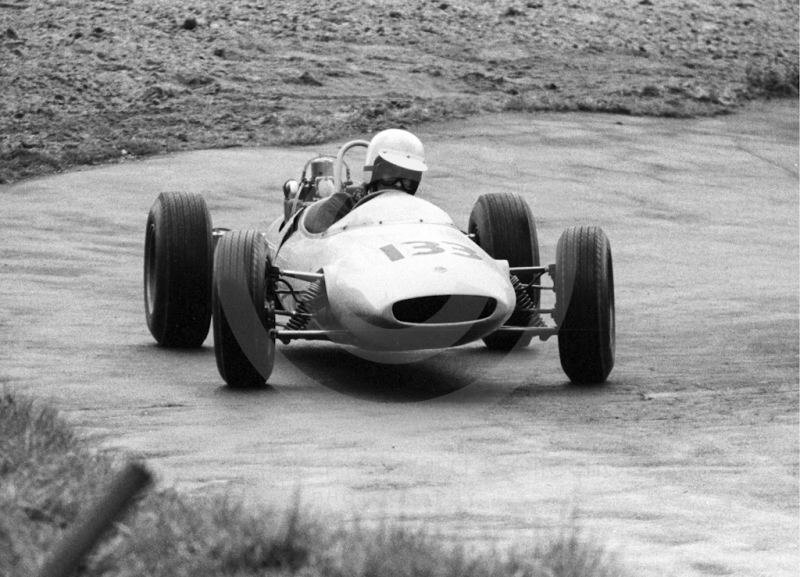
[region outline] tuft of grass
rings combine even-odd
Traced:
[[[236,499],[219,497],[189,498],[169,489],[151,492],[132,507],[87,559],[79,574],[87,577],[188,576],[312,575],[322,577],[546,577],[617,577],[625,574],[619,563],[602,548],[583,536],[574,520],[552,539],[502,553],[494,549],[476,553],[425,530],[410,528],[400,523],[371,527],[315,517],[301,509],[299,497],[287,511],[249,509]],[[80,513],[99,499],[113,475],[114,463],[110,457],[92,452],[55,410],[6,391],[0,397],[0,575],[34,575],[59,539],[72,527]]]
[[[125,150],[127,154],[139,157],[151,156],[162,152],[162,148],[156,142],[135,138],[133,139],[123,140],[115,147],[119,150]],[[119,156],[121,153],[115,151],[115,156]]]
[[[339,136],[339,132],[335,127],[329,126],[325,126],[324,122],[317,124],[289,127],[279,126],[271,132],[269,140],[272,145],[302,146],[322,144],[333,140]]]
[[[189,500],[172,490],[152,494],[142,501],[136,511],[128,515],[125,521],[117,526],[117,532],[97,551],[88,567],[88,575],[134,576],[139,575],[165,576],[170,575],[259,575],[268,570],[295,572],[310,565],[315,557],[320,529],[308,520],[301,518],[298,509],[285,514],[246,510],[243,505],[232,500],[218,497],[201,500]]]
[[[510,112],[530,113],[543,112],[583,112],[675,118],[689,118],[707,115],[726,114],[731,112],[734,101],[718,95],[715,91],[700,91],[698,94],[682,98],[658,97],[644,100],[629,92],[597,98],[588,96],[578,98],[568,97],[556,94],[530,92],[512,96],[505,100],[500,110]]]
[[[72,149],[68,149],[63,152],[60,161],[63,166],[95,165],[101,163],[108,162],[121,156],[121,152],[117,148],[105,146],[101,144],[91,144],[89,145],[82,145]]]
[[[19,145],[9,150],[5,151],[0,150],[0,184],[10,182],[14,176],[18,177],[22,177],[53,172],[62,169],[58,160],[49,154]]]
[[[462,119],[482,112],[484,108],[478,98],[450,98],[446,99],[430,98],[410,98],[398,95],[389,99],[373,100],[355,105],[344,120],[343,125],[349,132],[373,132],[393,127],[406,128],[428,122]]]
[[[745,74],[747,87],[757,96],[790,97],[797,97],[800,86],[797,62],[753,62],[747,68]]]
[[[57,536],[75,521],[83,504],[97,494],[100,484],[109,481],[111,473],[111,459],[94,456],[52,407],[36,405],[31,399],[4,391],[0,397],[0,544],[0,575],[12,575],[30,573],[39,564]]]
[[[622,574],[620,567],[614,556],[607,551],[603,546],[584,536],[575,518],[556,536],[552,538],[543,545],[537,545],[537,555],[548,569],[552,575],[560,577],[575,577],[585,575],[590,575],[594,577],[616,577]]]

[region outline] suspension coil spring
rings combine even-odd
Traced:
[[[524,284],[515,275],[511,275],[510,279],[516,295],[516,302],[515,309],[509,322],[515,326],[545,326],[544,322],[536,311],[535,306]]]
[[[304,293],[302,300],[299,300],[296,308],[286,325],[286,330],[302,330],[308,324],[311,319],[314,302],[322,296],[322,286],[321,281],[317,280],[308,287]]]
[[[517,276],[512,275],[510,279],[516,295],[516,309],[533,310],[534,305],[526,289]]]

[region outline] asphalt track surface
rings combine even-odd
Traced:
[[[637,575],[796,575],[798,563],[798,102],[767,104],[734,116],[696,120],[661,120],[585,114],[487,117],[421,129],[431,169],[418,193],[446,209],[463,227],[479,193],[510,190],[526,195],[537,218],[543,261],[552,262],[559,233],[573,224],[600,224],[610,237],[614,258],[617,310],[617,362],[608,382],[598,389],[569,385],[560,368],[555,339],[507,356],[487,351],[480,343],[446,351],[416,363],[374,365],[326,342],[280,345],[270,389],[237,393],[224,387],[216,371],[211,336],[200,351],[173,351],[156,348],[145,326],[142,301],[142,256],[146,213],[159,191],[182,190],[204,193],[216,226],[247,228],[263,225],[281,211],[280,185],[317,152],[334,153],[338,145],[300,149],[251,149],[202,151],[80,171],[0,187],[3,238],[0,277],[0,378],[10,388],[52,401],[102,447],[145,458],[164,483],[187,491],[235,493],[250,501],[285,504],[299,491],[304,504],[320,513],[369,521],[404,519],[467,543],[521,544],[575,520],[586,533],[621,554]]]

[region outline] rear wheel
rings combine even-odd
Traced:
[[[569,228],[561,235],[557,246],[555,286],[556,290],[556,320],[559,326],[558,333],[559,352],[562,368],[572,382],[583,384],[598,384],[604,382],[613,368],[615,359],[615,311],[613,269],[610,242],[600,227],[583,226]]]
[[[273,293],[268,284],[267,273],[269,264],[266,243],[261,233],[254,231],[232,231],[223,235],[217,243],[214,262],[213,303],[213,325],[215,356],[219,373],[229,386],[239,388],[260,386],[265,384],[273,369],[275,353],[275,340],[269,333],[274,327]]]
[[[212,245],[212,227],[210,214],[202,195],[190,193],[171,192],[160,194],[150,209],[147,221],[144,256],[144,299],[146,319],[149,330],[158,344],[167,347],[197,348],[201,346],[208,334],[211,315]]]
[[[507,260],[511,267],[540,266],[538,239],[534,219],[528,204],[521,195],[512,193],[489,193],[479,197],[470,215],[468,230],[477,244],[493,258]],[[492,334],[483,339],[488,348],[499,350],[510,350],[516,346],[526,346],[532,338],[509,334]],[[506,323],[507,326],[528,326],[534,314],[518,307]],[[540,298],[540,289],[527,289],[528,304],[538,308]],[[530,283],[534,277],[532,273],[523,273],[517,275],[521,283]]]

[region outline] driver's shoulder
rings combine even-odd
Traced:
[[[309,206],[303,219],[303,225],[310,233],[319,233],[323,232],[335,222],[351,211],[356,203],[352,196],[346,192],[341,191],[334,193],[328,197]]]

